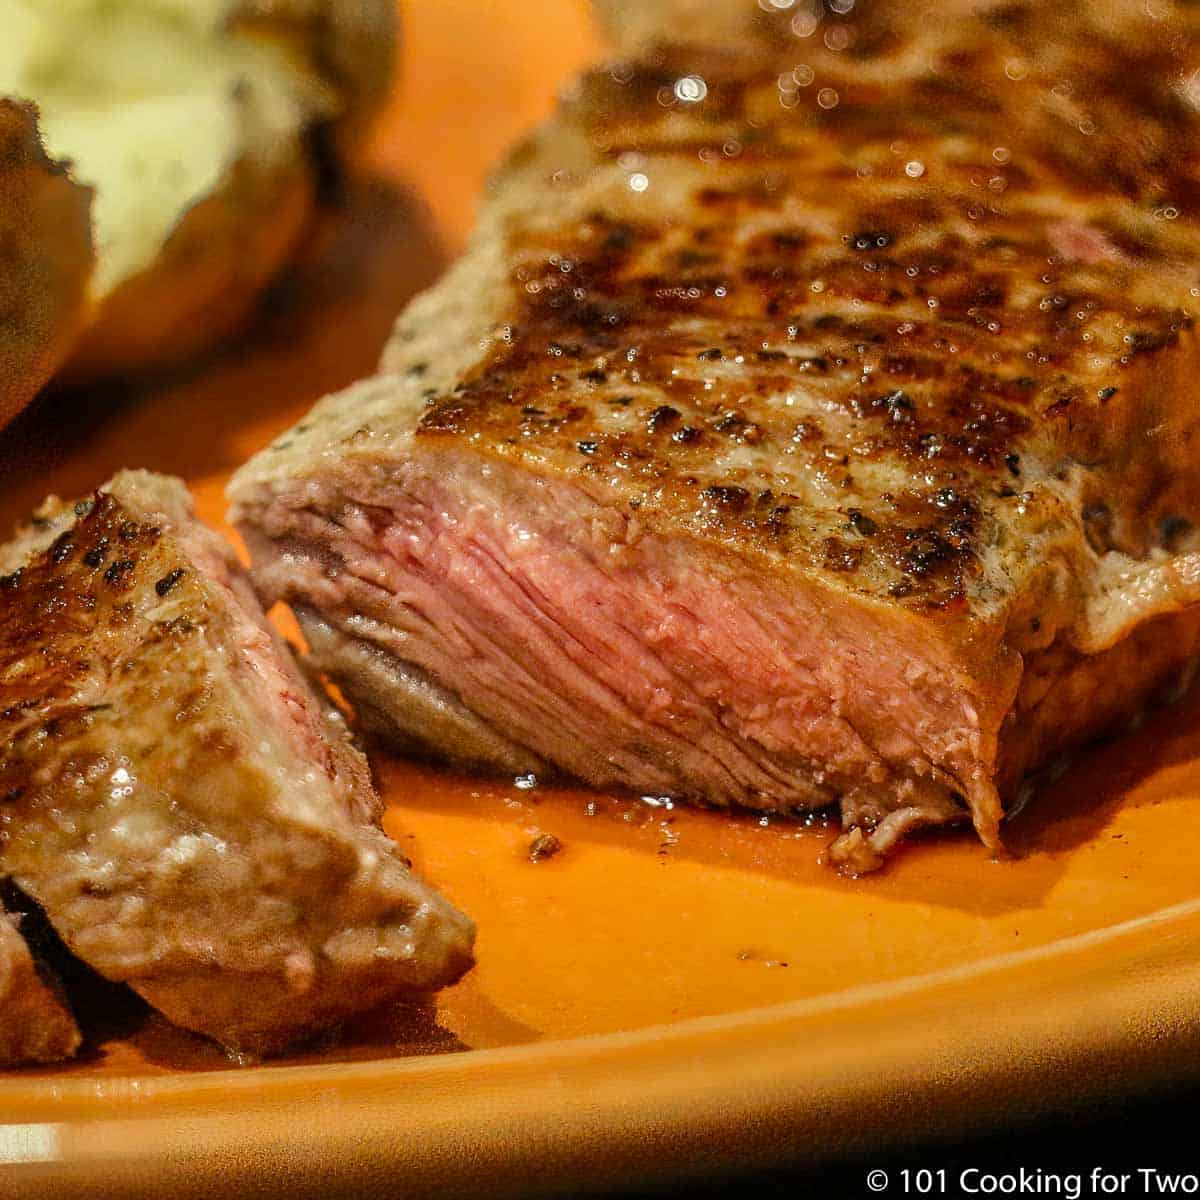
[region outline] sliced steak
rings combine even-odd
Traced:
[[[170,1019],[239,1051],[265,1053],[404,991],[431,990],[455,981],[471,963],[472,923],[412,874],[398,847],[375,826],[381,809],[362,754],[349,743],[343,722],[310,689],[267,621],[232,550],[194,518],[188,495],[179,481],[128,471],[74,510],[44,509],[22,546],[27,562],[0,582],[0,869],[38,902],[69,949],[104,976],[128,983]]]
[[[0,904],[0,1066],[57,1062],[71,1057],[80,1046],[80,1032],[56,983],[35,960],[20,931],[20,916],[5,911]]]
[[[236,476],[229,491],[263,596],[295,606],[320,666],[376,726],[446,757],[510,770],[560,770],[596,785],[773,811],[840,804],[846,830],[832,857],[850,871],[870,868],[907,828],[969,818],[990,848],[1023,777],[1062,749],[1105,730],[1189,670],[1200,646],[1200,406],[1196,394],[1200,177],[1195,8],[1126,4],[1108,25],[1086,3],[978,5],[979,15],[932,23],[913,7],[861,1],[848,16],[826,15],[808,37],[769,22],[738,51],[668,45],[584,77],[555,116],[503,168],[466,257],[401,317],[378,376],[328,399]]]

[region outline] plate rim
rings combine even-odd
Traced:
[[[139,1080],[138,1103],[154,1100],[157,1094],[185,1095],[193,1090],[207,1091],[207,1083],[247,1085],[268,1073],[273,1081],[315,1074],[330,1078],[351,1078],[369,1074],[408,1074],[472,1064],[485,1071],[489,1064],[538,1059],[585,1047],[600,1051],[622,1049],[675,1037],[691,1037],[808,1019],[831,1011],[865,1006],[903,995],[911,995],[949,983],[976,980],[985,975],[1022,969],[1043,961],[1099,948],[1108,943],[1161,926],[1184,922],[1200,936],[1200,902],[1200,898],[1180,902],[1111,924],[962,964],[757,1007],[607,1032],[541,1040],[515,1045],[328,1063],[274,1064],[269,1061],[211,1069],[185,1070],[168,1074],[141,1075],[136,1072],[97,1078],[54,1075],[52,1069],[14,1079],[0,1078],[0,1102],[51,1086],[58,1100],[83,1095],[94,1097],[111,1082],[114,1091],[126,1092],[128,1081]]]

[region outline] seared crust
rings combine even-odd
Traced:
[[[942,47],[947,74],[863,83],[863,65],[830,60],[812,84],[833,107],[780,92],[777,74],[713,52],[662,52],[653,66],[595,72],[565,115],[569,132],[604,148],[583,167],[572,162],[544,211],[506,221],[512,297],[500,335],[450,394],[432,394],[418,436],[454,439],[596,479],[654,522],[667,520],[833,577],[843,585],[916,607],[951,609],[1007,589],[1011,565],[991,562],[1002,529],[1025,546],[1052,520],[1075,542],[1074,566],[1089,567],[1088,540],[1076,537],[1084,514],[1107,503],[1119,477],[1123,512],[1104,516],[1103,545],[1141,558],[1161,543],[1161,527],[1196,515],[1198,492],[1186,445],[1200,430],[1193,390],[1196,226],[1179,215],[1200,181],[1189,145],[1199,123],[1172,92],[1182,61],[1137,63],[1162,80],[1160,95],[1101,94],[1114,144],[1083,160],[1068,139],[1050,140],[1044,115],[1021,121],[1027,89],[1004,114],[967,96],[1005,41],[1028,50],[1038,43],[1033,14],[1001,36],[982,26],[960,47]],[[504,187],[520,193],[554,161],[562,141],[544,137],[513,157]],[[1079,46],[1080,70],[1129,75],[1128,51],[1095,37]],[[704,79],[705,99],[689,108],[672,98],[675,80]],[[402,322],[387,365],[403,366],[408,322]],[[1151,429],[1163,443],[1158,454],[1143,453]],[[1010,144],[994,148],[998,125]]]
[[[31,399],[59,365],[82,318],[87,281],[94,262],[90,228],[90,191],[72,182],[65,168],[47,158],[38,136],[35,107],[0,98],[0,427],[6,423]]]

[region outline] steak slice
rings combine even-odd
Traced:
[[[799,35],[782,12],[737,51],[667,45],[591,73],[501,171],[466,257],[401,316],[378,376],[331,397],[235,476],[229,492],[262,595],[295,606],[315,658],[374,727],[443,756],[509,770],[560,770],[596,785],[776,811],[840,804],[845,830],[831,857],[849,871],[869,870],[908,828],[970,818],[986,846],[999,848],[1001,819],[1027,775],[1063,749],[1101,733],[1190,672],[1200,646],[1200,405],[1196,393],[1200,176],[1197,11],[1183,6],[1012,3],[936,23],[911,6],[863,2]]]
[[[0,1066],[58,1062],[73,1056],[81,1041],[80,1032],[56,984],[36,962],[20,931],[20,916],[4,911],[0,904]]]
[[[349,743],[344,724],[310,689],[265,617],[232,550],[196,520],[182,483],[142,472],[122,472],[87,504],[43,510],[22,549],[33,557],[0,582],[0,870],[36,901],[70,950],[105,977],[128,983],[171,1020],[242,1052],[266,1053],[406,990],[433,990],[456,980],[471,963],[471,922],[412,874],[398,847],[375,825],[381,809],[363,755]]]

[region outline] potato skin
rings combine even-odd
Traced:
[[[151,268],[125,281],[94,308],[58,377],[75,385],[98,377],[155,372],[202,354],[244,327],[264,291],[302,242],[315,208],[315,175],[307,158],[299,157],[271,172],[245,158],[236,163],[224,185],[191,210],[175,228]]]
[[[184,214],[152,265],[97,302],[84,299],[93,260],[90,238],[66,237],[47,220],[45,244],[5,249],[4,219],[15,210],[8,202],[0,216],[0,263],[8,279],[0,279],[0,314],[13,306],[4,289],[19,290],[29,310],[24,325],[0,332],[0,364],[7,378],[0,380],[0,428],[54,375],[76,385],[103,377],[158,371],[204,353],[244,328],[267,286],[295,254],[310,225],[329,172],[343,170],[390,88],[398,26],[394,0],[238,0],[229,16],[230,32],[250,32],[286,43],[335,94],[338,111],[325,130],[309,129],[292,157],[267,165],[244,155],[234,163],[219,188]],[[14,175],[7,155],[0,163],[0,198],[29,185],[29,173]],[[39,277],[35,287],[21,284],[38,268],[46,276],[54,267],[63,278],[56,292],[52,279]],[[4,256],[19,253],[22,262],[9,271]],[[68,272],[76,288],[68,297],[62,290]]]
[[[275,35],[286,31],[320,77],[333,84],[343,103],[334,125],[335,141],[344,151],[352,147],[385,101],[392,83],[399,32],[398,10],[395,0],[239,0],[230,19],[234,26],[265,28]]]
[[[91,190],[72,182],[65,168],[48,158],[39,138],[35,106],[0,98],[0,428],[16,415],[60,366],[84,317],[87,286],[94,263],[90,218]]]

